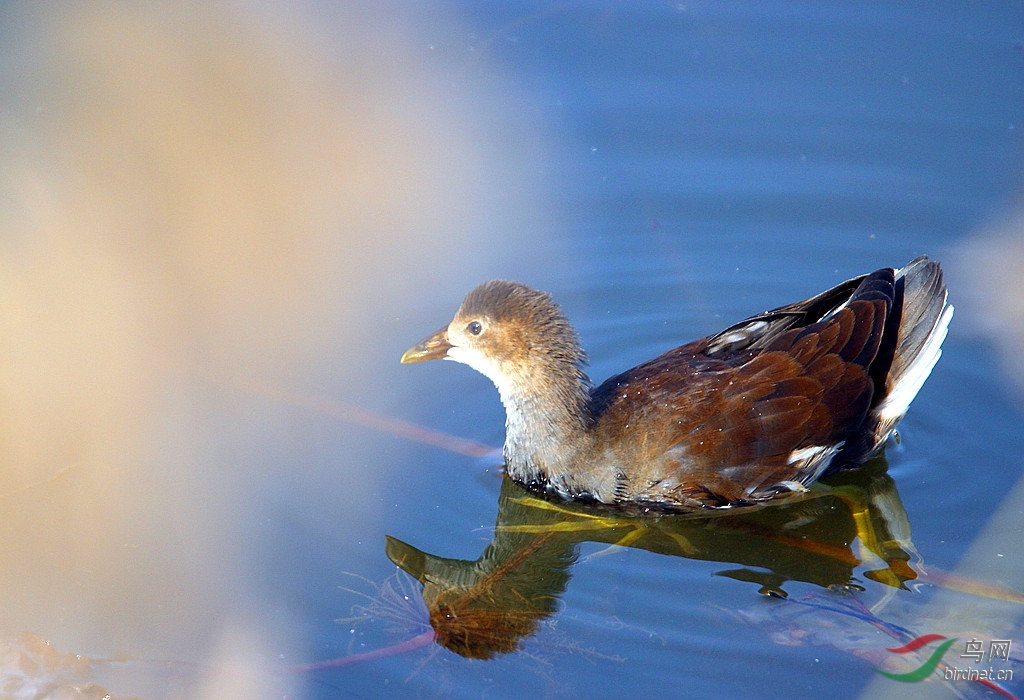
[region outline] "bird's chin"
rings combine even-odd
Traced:
[[[510,378],[503,370],[502,366],[479,352],[455,345],[449,348],[444,359],[455,361],[468,366],[488,378],[498,389],[503,398],[509,395]]]
[[[446,352],[444,359],[458,362],[467,365],[487,376],[482,359],[460,347],[456,346],[452,346]]]

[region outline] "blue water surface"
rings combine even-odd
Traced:
[[[427,36],[432,50],[465,55],[449,89],[458,94],[488,69],[512,86],[497,107],[537,126],[538,156],[532,172],[552,207],[543,229],[520,238],[513,230],[496,239],[490,255],[469,261],[477,278],[512,277],[552,292],[579,327],[596,380],[761,310],[804,298],[856,274],[925,254],[945,262],[1012,199],[1020,186],[1024,109],[1024,11],[1019,3],[962,4],[689,2],[452,4],[448,7],[462,22],[461,30]],[[716,575],[724,566],[628,549],[590,560],[604,545],[584,545],[555,617],[517,651],[488,661],[462,659],[446,650],[422,651],[323,676],[330,686],[319,695],[451,697],[809,697],[825,684],[834,697],[857,697],[876,675],[857,649],[887,641],[848,640],[864,632],[822,612],[815,624],[790,626],[786,618],[797,605],[758,595],[756,586]],[[888,460],[924,564],[951,571],[1020,475],[1022,418],[991,347],[957,330],[968,309],[957,315],[942,359],[902,425],[902,444],[890,446]],[[499,482],[494,465],[426,449],[410,451],[380,494],[386,532],[438,556],[475,560],[490,539]],[[503,415],[492,386],[463,367],[412,367],[416,401],[395,410],[411,420],[494,446],[501,443]],[[389,329],[392,356],[449,318],[466,290],[440,284],[409,320]],[[378,644],[370,620],[350,628],[326,623],[317,628],[326,654],[338,653],[350,633]],[[346,566],[377,581],[384,571],[373,534]],[[825,589],[792,583],[789,596],[829,601]],[[868,602],[885,594],[884,586],[861,578]],[[959,271],[950,275],[951,299],[957,303],[957,286]],[[505,134],[510,153],[524,136]],[[898,595],[926,597],[928,588]]]

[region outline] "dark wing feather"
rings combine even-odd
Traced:
[[[710,357],[719,357],[741,351],[752,351],[763,349],[781,334],[790,329],[804,327],[822,319],[850,298],[867,276],[865,275],[847,281],[805,301],[782,306],[744,320],[706,339],[707,345],[705,354]]]

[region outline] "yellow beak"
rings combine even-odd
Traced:
[[[444,358],[451,347],[447,337],[447,326],[446,326],[406,351],[401,358],[401,363],[406,364]]]

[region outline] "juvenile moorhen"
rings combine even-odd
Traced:
[[[882,447],[937,362],[952,314],[939,264],[921,256],[901,269],[884,268],[848,281],[807,300],[755,315],[714,335],[680,346],[592,388],[583,368],[586,360],[575,330],[549,295],[511,281],[487,281],[468,294],[451,323],[404,353],[403,364],[441,358],[465,363],[492,379],[506,410],[505,462],[508,476],[525,486],[571,499],[666,508],[697,506],[724,507],[759,503],[783,492],[800,491],[830,471],[859,464]]]

